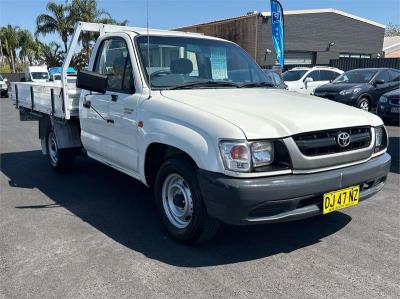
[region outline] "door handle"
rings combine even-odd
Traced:
[[[112,94],[111,97],[111,101],[116,102],[118,98],[118,95]]]
[[[109,123],[114,124],[114,120],[112,119],[107,119],[107,123]]]

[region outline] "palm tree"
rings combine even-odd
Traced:
[[[18,34],[19,57],[19,58],[23,63],[27,63],[32,64],[32,59],[31,50],[33,49],[34,45],[34,41],[31,34],[29,30],[20,30]]]
[[[64,53],[61,49],[61,45],[55,42],[49,42],[51,43],[47,44],[40,43],[41,48],[40,50],[42,63],[43,61],[49,67],[57,67],[61,65],[62,65],[64,58]]]
[[[27,49],[26,53],[26,57],[30,65],[31,65],[43,62],[42,61],[43,51],[43,44],[37,39],[33,39],[31,45],[30,44],[30,48]],[[44,63],[46,63],[45,60]],[[22,46],[21,49],[22,51]]]
[[[20,28],[17,26],[8,25],[6,26],[1,28],[0,31],[2,43],[2,49],[3,53],[7,58],[9,62],[10,66],[10,67],[15,73],[16,63],[16,51],[19,46],[19,34]]]
[[[76,21],[91,22],[125,25],[127,24],[127,20],[122,22],[118,22],[112,18],[110,14],[103,9],[98,9],[96,0],[73,0],[70,7],[71,14]],[[93,33],[83,33],[80,39],[83,49],[79,55],[87,60],[88,60],[90,55],[92,46],[92,42],[97,38],[97,34]]]
[[[35,35],[42,34],[44,35],[50,33],[58,33],[63,41],[64,47],[66,53],[68,48],[67,44],[69,35],[73,32],[75,20],[73,14],[71,13],[71,9],[70,5],[58,4],[54,2],[49,2],[46,7],[46,9],[50,14],[42,14],[37,17],[36,22],[37,29]]]

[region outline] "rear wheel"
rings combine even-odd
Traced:
[[[359,100],[357,104],[357,107],[365,111],[370,111],[370,103],[368,98],[363,98],[359,99]]]
[[[46,140],[47,148],[47,155],[49,162],[50,166],[55,170],[59,172],[64,172],[70,170],[73,164],[75,155],[74,151],[70,149],[59,149],[57,139],[53,129],[50,129]]]
[[[212,238],[217,232],[219,228],[219,221],[209,216],[205,207],[195,173],[196,169],[188,159],[182,159],[172,158],[163,163],[158,172],[155,183],[155,194],[157,206],[163,223],[169,234],[175,239],[182,242],[194,244],[195,243],[202,243]]]

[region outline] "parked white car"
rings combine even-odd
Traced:
[[[392,158],[387,153],[388,138],[382,120],[377,116],[359,109],[319,98],[274,88],[258,65],[244,50],[234,43],[200,34],[87,23],[79,23],[66,56],[60,82],[34,83],[12,83],[14,100],[22,119],[39,118],[39,132],[43,153],[47,155],[50,166],[57,171],[64,171],[71,167],[74,158],[81,150],[90,157],[137,179],[154,190],[155,202],[162,222],[171,236],[181,242],[196,243],[210,239],[217,231],[220,223],[246,225],[295,220],[327,213],[353,206],[383,189]],[[72,87],[67,81],[66,70],[71,60],[81,31],[99,32],[87,70],[79,71],[76,92],[71,96]]]
[[[7,97],[8,95],[8,90],[7,79],[2,77],[0,74],[0,96],[3,97]]]
[[[312,68],[302,67],[297,67],[285,72],[283,75],[283,79],[285,83],[290,91],[294,91],[306,94],[313,94],[314,90],[319,86],[328,83],[332,81],[344,72],[336,68],[330,67],[321,67],[317,66]]]
[[[36,82],[40,83],[47,82],[49,79],[49,75],[48,71],[47,66],[43,65],[45,66],[27,66],[25,70],[25,80],[29,82]]]

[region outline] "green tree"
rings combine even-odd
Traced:
[[[19,57],[19,58],[23,63],[27,63],[32,64],[34,59],[33,50],[35,47],[35,42],[30,31],[26,30],[20,30],[18,34]]]
[[[17,26],[8,25],[0,28],[0,35],[2,43],[2,49],[3,55],[5,55],[13,72],[15,72],[16,68],[16,63],[17,55],[16,53],[19,46],[19,36],[20,28]]]
[[[53,2],[49,2],[46,7],[48,14],[42,14],[37,17],[36,21],[36,25],[37,29],[35,35],[37,36],[41,34],[45,35],[51,33],[58,33],[60,36],[64,45],[64,49],[66,53],[68,48],[67,44],[69,35],[73,32],[75,20],[74,16],[71,12],[71,8],[69,5],[59,4]]]
[[[62,51],[61,47],[62,46],[55,42],[51,42],[48,44],[40,43],[40,56],[41,62],[46,63],[46,64],[49,68],[52,67],[57,67],[61,65],[62,65],[64,58],[64,51]]]
[[[98,8],[96,0],[73,0],[71,4],[70,9],[71,14],[76,22],[78,21],[99,23],[110,24],[122,25],[126,25],[128,21],[127,20],[119,22],[112,18],[108,12],[103,9]],[[85,61],[87,63],[90,56],[93,42],[98,38],[98,34],[85,32],[81,36],[80,41],[82,44],[83,49],[75,56],[79,57],[80,65]]]

